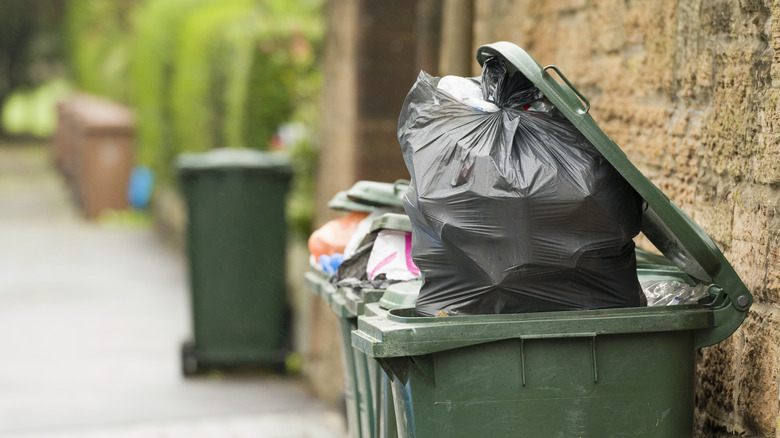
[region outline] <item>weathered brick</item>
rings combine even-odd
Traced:
[[[697,415],[697,421],[703,423],[708,419],[716,424],[728,424],[733,422],[733,416],[735,401],[738,361],[736,353],[737,348],[740,343],[741,332],[739,331],[731,337],[718,344],[702,349],[697,357],[697,383],[695,389],[695,395]]]
[[[696,417],[693,438],[745,438],[743,431],[733,431],[734,425],[727,425],[705,416]]]
[[[556,13],[574,11],[582,8],[587,5],[587,0],[559,0],[561,1],[549,2],[544,2],[544,11],[548,13]]]
[[[751,66],[744,57],[748,56],[744,51],[728,48],[729,52],[725,56],[741,60],[742,62],[720,66],[716,75],[718,83],[712,99],[712,106],[708,112],[706,126],[704,132],[702,156],[708,166],[720,174],[742,179],[748,177],[749,169],[747,158],[755,153],[756,147],[754,130],[756,105],[752,97],[754,91],[751,86]]]
[[[762,311],[751,311],[744,323],[744,329],[745,343],[740,361],[738,377],[739,385],[737,400],[737,405],[744,427],[756,436],[774,437],[777,431],[778,405],[778,390],[777,381],[780,363],[779,359],[780,351],[777,341],[780,336],[780,322]]]
[[[768,194],[769,201],[767,211],[767,223],[769,238],[769,247],[767,265],[767,273],[765,299],[770,302],[776,305],[780,302],[780,190],[771,190]]]
[[[766,108],[757,114],[759,124],[758,129],[757,142],[761,152],[760,159],[755,162],[755,167],[756,181],[763,184],[776,184],[780,183],[780,113],[778,110],[780,95],[775,89],[768,91],[762,100]]]
[[[597,53],[610,53],[619,51],[623,49],[625,45],[625,35],[623,27],[624,18],[623,13],[622,0],[597,0],[593,2],[593,8],[589,10],[590,15],[588,19],[590,23],[603,23],[594,34],[594,48]]]
[[[523,47],[529,46],[526,40],[527,27],[530,23],[529,16],[536,15],[528,1],[498,0],[475,0],[474,5],[475,22],[474,27],[474,40],[476,45],[502,40],[511,41]],[[505,19],[509,16],[513,19]]]
[[[735,206],[734,225],[731,247],[729,258],[736,271],[747,287],[758,300],[766,300],[765,288],[767,271],[768,249],[769,239],[766,210],[760,206],[752,205],[747,206],[738,201]]]
[[[635,30],[627,33],[627,38],[632,42],[640,45],[642,50],[636,50],[634,46],[629,52],[631,56],[642,56],[642,62],[633,64],[637,70],[631,71],[632,75],[641,79],[642,86],[637,94],[642,95],[662,89],[670,89],[674,70],[675,36],[677,28],[677,0],[666,0],[653,2],[632,2],[628,7],[625,25]]]
[[[692,218],[712,239],[723,252],[731,247],[731,237],[734,220],[734,201],[731,195],[732,188],[730,184],[719,181],[711,175],[700,180],[696,190],[695,209]]]
[[[768,37],[769,43],[773,49],[780,47],[780,20],[775,19],[780,11],[780,5],[775,3],[771,5],[771,14],[772,18],[769,22]],[[780,82],[780,53],[775,49],[773,61],[771,67],[771,73],[773,85],[777,87],[777,83]]]

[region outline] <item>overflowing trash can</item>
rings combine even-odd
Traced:
[[[391,418],[389,422],[380,409],[382,402],[380,394],[383,373],[374,360],[351,347],[351,332],[357,328],[357,317],[364,314],[367,304],[380,301],[385,291],[367,283],[338,284],[338,279],[359,277],[366,274],[366,268],[371,251],[379,233],[386,230],[390,231],[411,232],[408,217],[400,213],[402,198],[408,186],[403,182],[389,183],[369,181],[359,181],[347,191],[337,193],[329,203],[331,208],[348,212],[348,216],[333,221],[325,225],[312,235],[309,244],[312,253],[311,270],[305,274],[305,280],[310,290],[318,295],[331,309],[338,318],[342,361],[344,369],[346,413],[349,432],[351,437],[394,437],[395,420]],[[359,214],[360,221],[348,234],[340,232],[340,227],[351,223],[354,214]],[[341,266],[342,255],[346,252],[354,266]],[[319,254],[327,245],[331,250],[326,254]],[[355,241],[350,246],[345,237]],[[330,234],[338,234],[341,242]],[[338,265],[334,267],[334,259]]]
[[[412,132],[407,124],[399,128],[401,140],[425,145],[403,149],[413,179],[404,206],[412,218],[415,260],[424,274],[416,301],[404,307],[359,316],[351,338],[353,347],[379,363],[391,382],[398,437],[551,436],[594,437],[630,436],[691,437],[693,421],[695,354],[698,349],[724,340],[740,326],[753,300],[750,293],[716,245],[698,225],[644,177],[590,117],[588,101],[555,66],[541,67],[530,55],[511,43],[501,42],[480,47],[476,55],[479,63],[500,63],[500,76],[489,71],[484,83],[497,81],[499,97],[513,100],[517,95],[501,95],[501,81],[508,77],[514,94],[529,82],[551,108],[533,109],[549,114],[532,116],[538,124],[568,123],[565,137],[579,141],[571,158],[560,155],[558,149],[535,155],[522,148],[512,150],[525,160],[517,172],[503,165],[512,158],[479,157],[479,150],[458,156],[470,146],[457,143],[447,131],[443,137],[452,153],[443,155],[433,147],[431,118],[424,118],[424,131]],[[497,269],[511,254],[502,250],[512,241],[494,243],[489,224],[497,215],[490,208],[519,193],[503,182],[528,170],[531,184],[547,183],[557,176],[538,173],[524,163],[567,164],[569,169],[587,166],[607,176],[598,180],[579,179],[580,187],[565,186],[561,196],[583,189],[585,204],[565,213],[588,220],[594,203],[590,190],[604,188],[607,180],[628,186],[619,196],[639,196],[627,204],[639,208],[619,237],[628,243],[600,261],[608,266],[620,257],[619,267],[632,270],[610,290],[610,277],[584,276],[575,262],[573,271],[564,270],[570,260],[561,256],[560,249],[585,241],[585,249],[572,249],[575,258],[595,247],[603,256],[615,244],[614,230],[597,222],[586,237],[546,234],[542,243],[529,229],[513,229],[538,258],[548,264],[513,267],[513,271]],[[506,116],[482,101],[464,99],[470,105],[447,112],[468,127],[466,140],[481,141],[474,128]],[[560,208],[550,204],[534,204],[535,210],[524,210],[523,198],[518,209],[500,213],[499,221],[526,220],[541,209]],[[630,233],[636,226],[664,256],[633,250]],[[474,173],[492,171],[497,180],[467,186]],[[479,189],[488,194],[485,208],[457,210],[479,197]],[[511,274],[516,284],[492,288],[480,285]],[[473,236],[484,238],[480,251],[472,251]],[[413,154],[420,153],[437,160],[432,166]],[[448,211],[436,203],[438,197],[456,207]],[[530,128],[522,134],[549,139]],[[446,166],[454,161],[461,167],[450,173]],[[423,186],[438,177],[439,188]],[[528,289],[519,278],[542,288]],[[546,287],[557,283],[564,293]],[[481,89],[492,94],[497,88],[488,86]],[[517,311],[530,303],[534,310]],[[564,83],[560,83],[550,74],[553,70]],[[426,275],[436,269],[445,275]],[[468,246],[455,245],[466,238]],[[503,137],[514,142],[511,132]],[[540,275],[552,280],[539,282]]]
[[[365,287],[344,286],[339,289],[339,294],[334,297],[332,308],[337,315],[348,315],[342,327],[342,349],[350,354],[355,363],[355,380],[360,402],[359,408],[361,425],[361,437],[392,438],[397,436],[393,405],[386,402],[391,396],[388,378],[375,360],[359,350],[352,347],[351,334],[357,327],[357,318],[362,315],[375,315],[382,311],[367,307],[375,303],[383,309],[382,303],[391,297],[388,293],[397,283],[393,283],[386,286]],[[372,220],[368,235],[363,242],[372,242],[372,251],[382,251],[381,244],[377,242],[380,233],[411,233],[411,225],[406,215],[393,213],[385,213]],[[369,261],[365,260],[368,268]]]
[[[286,228],[285,201],[292,173],[291,165],[285,157],[274,153],[240,149],[217,149],[204,153],[180,155],[176,163],[188,211],[187,244],[193,338],[182,345],[182,370],[185,375],[192,375],[213,368],[244,366],[282,367],[289,349],[289,313],[287,303],[285,281]]]
[[[377,391],[376,396],[377,400],[375,404],[379,421],[380,438],[393,437],[399,437],[395,412],[395,405],[390,376],[379,366],[379,362],[366,355],[370,372],[376,382]],[[411,308],[415,306],[421,283],[420,279],[391,284],[383,292],[379,301],[365,304],[364,315],[368,317],[379,317],[386,318],[389,311],[404,308]]]

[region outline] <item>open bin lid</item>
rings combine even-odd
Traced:
[[[407,215],[395,213],[385,213],[372,221],[370,231],[373,232],[379,230],[390,230],[411,232],[412,230],[411,220]]]
[[[327,206],[332,209],[336,210],[361,212],[368,213],[374,211],[377,207],[373,205],[369,205],[364,203],[351,200],[347,195],[346,191],[336,192],[336,195],[328,202]]]
[[[242,148],[218,148],[206,152],[198,153],[184,153],[179,155],[176,160],[176,168],[182,174],[201,171],[219,171],[244,170],[291,175],[292,169],[289,159],[282,153],[260,151]]]
[[[80,99],[77,104],[71,107],[72,116],[80,121],[80,127],[86,131],[93,133],[103,133],[132,134],[135,129],[135,118],[131,110],[126,107],[110,101],[94,97],[90,97]]]
[[[347,197],[354,201],[375,206],[392,207],[403,207],[403,199],[409,187],[409,182],[404,180],[399,180],[394,183],[389,183],[370,181],[359,181],[352,186],[347,192]]]
[[[753,297],[725,257],[707,234],[684,212],[634,166],[623,152],[597,125],[589,113],[590,105],[587,99],[574,87],[556,66],[543,67],[517,45],[507,42],[498,42],[479,47],[476,56],[481,66],[488,56],[496,56],[506,61],[508,72],[518,71],[534,83],[553,104],[600,152],[648,204],[642,219],[642,231],[655,246],[675,265],[697,282],[714,285],[711,291],[717,292],[711,307],[722,310],[716,317],[716,329],[719,333],[729,335],[740,325],[753,301]],[[559,83],[550,73],[553,69],[564,83]]]

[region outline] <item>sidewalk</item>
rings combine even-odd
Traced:
[[[0,146],[0,358],[0,438],[195,437],[279,437],[344,438],[346,434],[341,415],[310,397],[299,381],[274,376],[258,377],[207,376],[186,380],[180,375],[179,345],[190,334],[185,264],[179,255],[161,247],[150,228],[100,225],[83,221],[72,206],[60,177],[51,169],[49,153],[45,146]]]

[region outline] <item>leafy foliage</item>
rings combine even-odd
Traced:
[[[62,73],[61,57],[63,48],[60,30],[62,19],[62,6],[60,0],[39,0],[32,2],[28,0],[3,0],[0,15],[0,107],[3,107],[11,93],[18,93],[15,105],[17,109],[8,117],[14,118],[20,115],[19,102],[25,98],[24,94],[29,94],[33,88],[50,81]]]
[[[132,52],[131,75],[134,90],[131,102],[136,112],[138,137],[138,159],[141,164],[151,167],[163,181],[172,178],[171,164],[179,148],[175,146],[171,127],[172,115],[170,92],[170,83],[175,68],[174,57],[179,32],[187,16],[186,11],[190,11],[210,2],[206,0],[157,0],[144,2],[133,11],[134,32],[132,36]]]
[[[126,102],[130,95],[129,80],[129,61],[131,28],[127,18],[136,2],[132,0],[101,1],[79,0],[69,0],[66,20],[66,29],[67,51],[71,74],[82,90]]]
[[[77,87],[130,104],[137,114],[138,163],[154,168],[158,181],[174,182],[172,164],[177,154],[187,151],[203,151],[217,147],[246,147],[263,150],[272,146],[288,148],[296,170],[290,204],[291,221],[304,233],[311,219],[311,204],[316,147],[311,134],[291,143],[279,142],[277,132],[284,123],[299,122],[311,133],[316,130],[316,106],[322,80],[317,63],[324,27],[321,14],[322,0],[124,0],[112,1],[70,0],[67,13],[69,57]]]

